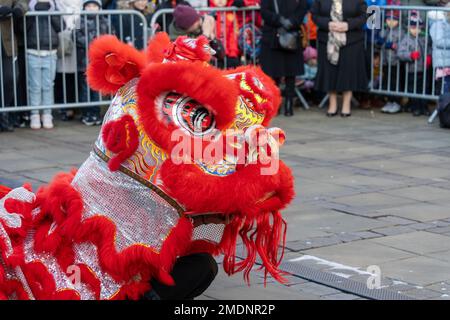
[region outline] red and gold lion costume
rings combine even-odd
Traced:
[[[28,185],[13,190],[0,186],[0,299],[137,299],[150,289],[150,278],[169,285],[174,283],[170,274],[177,257],[198,252],[224,255],[223,267],[229,275],[243,270],[247,280],[258,254],[266,273],[283,282],[279,267],[285,239],[286,225],[279,212],[293,199],[293,179],[289,168],[280,161],[278,170],[271,174],[260,174],[266,165],[260,161],[263,150],[249,148],[248,140],[264,134],[268,148],[265,157],[275,157],[283,138],[281,129],[265,129],[277,112],[280,102],[279,89],[259,68],[247,66],[225,71],[216,69],[208,64],[211,52],[204,38],[194,39],[180,38],[172,44],[162,32],[150,42],[147,52],[140,52],[111,36],[103,36],[94,41],[90,49],[90,62],[87,73],[90,87],[104,94],[115,95],[104,121],[101,132],[88,159],[79,169],[69,173],[59,173],[51,182],[34,193]],[[190,149],[179,156],[175,151],[179,143],[173,139],[174,132],[180,132],[179,137],[207,149],[204,137],[220,142],[231,131],[235,136],[234,150],[245,148],[245,162],[238,163],[235,153],[225,153],[221,162],[210,163]],[[216,213],[231,220],[227,225],[213,224],[194,226],[191,216]],[[243,260],[236,259],[236,246],[239,236],[247,253]]]

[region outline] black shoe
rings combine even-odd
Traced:
[[[338,111],[337,111],[333,113],[327,112],[326,115],[328,117],[334,117],[338,115]]]
[[[87,116],[83,116],[81,120],[83,124],[85,124],[87,126],[91,126],[95,125],[95,121],[92,116],[88,115]]]
[[[94,120],[94,125],[98,125],[97,126],[102,124],[102,120],[99,116],[95,115],[92,117],[93,122]]]
[[[0,131],[5,132],[13,132],[14,130],[14,125],[9,114],[7,113],[1,113],[0,116]]]
[[[288,117],[293,116],[293,99],[291,98],[286,98],[284,109],[284,115]]]
[[[341,117],[344,118],[352,117],[351,116],[351,112],[349,113],[341,113]]]

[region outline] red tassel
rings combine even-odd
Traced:
[[[226,228],[220,246],[224,255],[223,263],[225,272],[230,275],[244,270],[244,279],[250,285],[250,273],[256,261],[256,251],[263,262],[261,268],[265,268],[265,285],[266,285],[268,273],[278,281],[282,283],[286,283],[286,279],[281,276],[285,273],[278,269],[284,255],[284,248],[286,240],[286,223],[283,219],[280,213],[278,211],[274,212],[259,213],[256,217],[253,215],[248,215],[243,222],[242,217],[236,217]],[[241,238],[246,249],[246,256],[243,261],[236,262],[236,245],[238,233]],[[269,222],[272,216],[272,224]],[[279,249],[281,249],[281,253],[279,257]],[[256,221],[256,229],[254,225]]]

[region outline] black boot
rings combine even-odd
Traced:
[[[288,116],[293,116],[293,98],[291,97],[287,97],[285,100],[284,108],[284,112],[285,116],[290,117]]]
[[[0,131],[9,132],[13,132],[14,130],[13,122],[11,120],[11,115],[10,117],[9,113],[0,113]]]

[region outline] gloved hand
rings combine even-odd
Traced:
[[[289,30],[293,27],[293,26],[292,22],[288,19],[283,17],[280,17],[280,23],[284,29]]]
[[[420,52],[418,51],[413,51],[412,53],[411,51],[410,58],[414,61],[415,61],[419,59],[420,59]]]
[[[0,20],[4,20],[9,18],[12,11],[10,7],[6,6],[0,6]]]
[[[12,9],[12,13],[15,19],[16,18],[22,18],[24,14],[23,10],[21,8],[17,7],[16,7]]]

